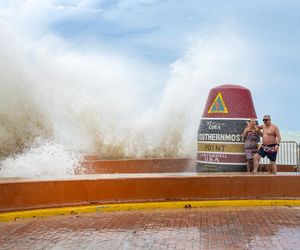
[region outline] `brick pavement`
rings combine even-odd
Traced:
[[[300,243],[300,207],[228,207],[226,208],[205,208],[152,210],[138,211],[109,212],[51,217],[21,220],[13,222],[0,222],[0,249],[7,249],[127,249],[299,249]]]

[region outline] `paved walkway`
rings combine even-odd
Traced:
[[[129,249],[300,249],[300,207],[232,207],[230,208],[200,208],[165,210],[132,211],[122,212],[109,212],[41,218],[23,220],[12,222],[0,222],[0,249]]]

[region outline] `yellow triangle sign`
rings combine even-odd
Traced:
[[[220,91],[214,100],[209,110],[208,109],[208,113],[228,113],[228,110],[222,96],[221,92]]]

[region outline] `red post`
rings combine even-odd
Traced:
[[[197,171],[201,172],[220,171],[231,171],[235,172],[246,171],[246,160],[244,152],[244,143],[241,134],[246,126],[246,122],[252,118],[258,119],[257,118],[250,90],[244,87],[237,85],[222,85],[215,88],[211,89],[207,100],[198,131],[197,160]]]

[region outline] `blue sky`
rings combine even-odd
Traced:
[[[200,41],[202,45],[209,46],[219,39],[221,43],[225,35],[227,45],[231,38],[243,44],[238,50],[239,62],[231,65],[229,72],[236,75],[231,77],[217,78],[218,82],[211,78],[211,85],[207,86],[208,89],[228,82],[250,87],[259,119],[266,113],[271,114],[274,123],[278,125],[283,130],[299,130],[300,118],[299,114],[300,84],[300,0],[275,0],[215,1],[187,0],[183,1],[153,0],[126,0],[114,1],[80,0],[74,1],[68,0],[38,1],[30,0],[28,1],[0,1],[2,17],[6,15],[35,39],[41,39],[49,34],[53,34],[66,41],[71,49],[84,51],[90,48],[108,51],[139,61],[156,69],[158,82],[153,85],[153,91],[161,95],[170,76],[170,68],[186,61],[189,53],[193,51],[195,40]],[[226,46],[224,50],[226,56],[236,52],[235,46]],[[192,68],[189,61],[189,72],[193,75]],[[248,71],[240,77],[238,72]],[[215,55],[210,51],[210,57]]]

